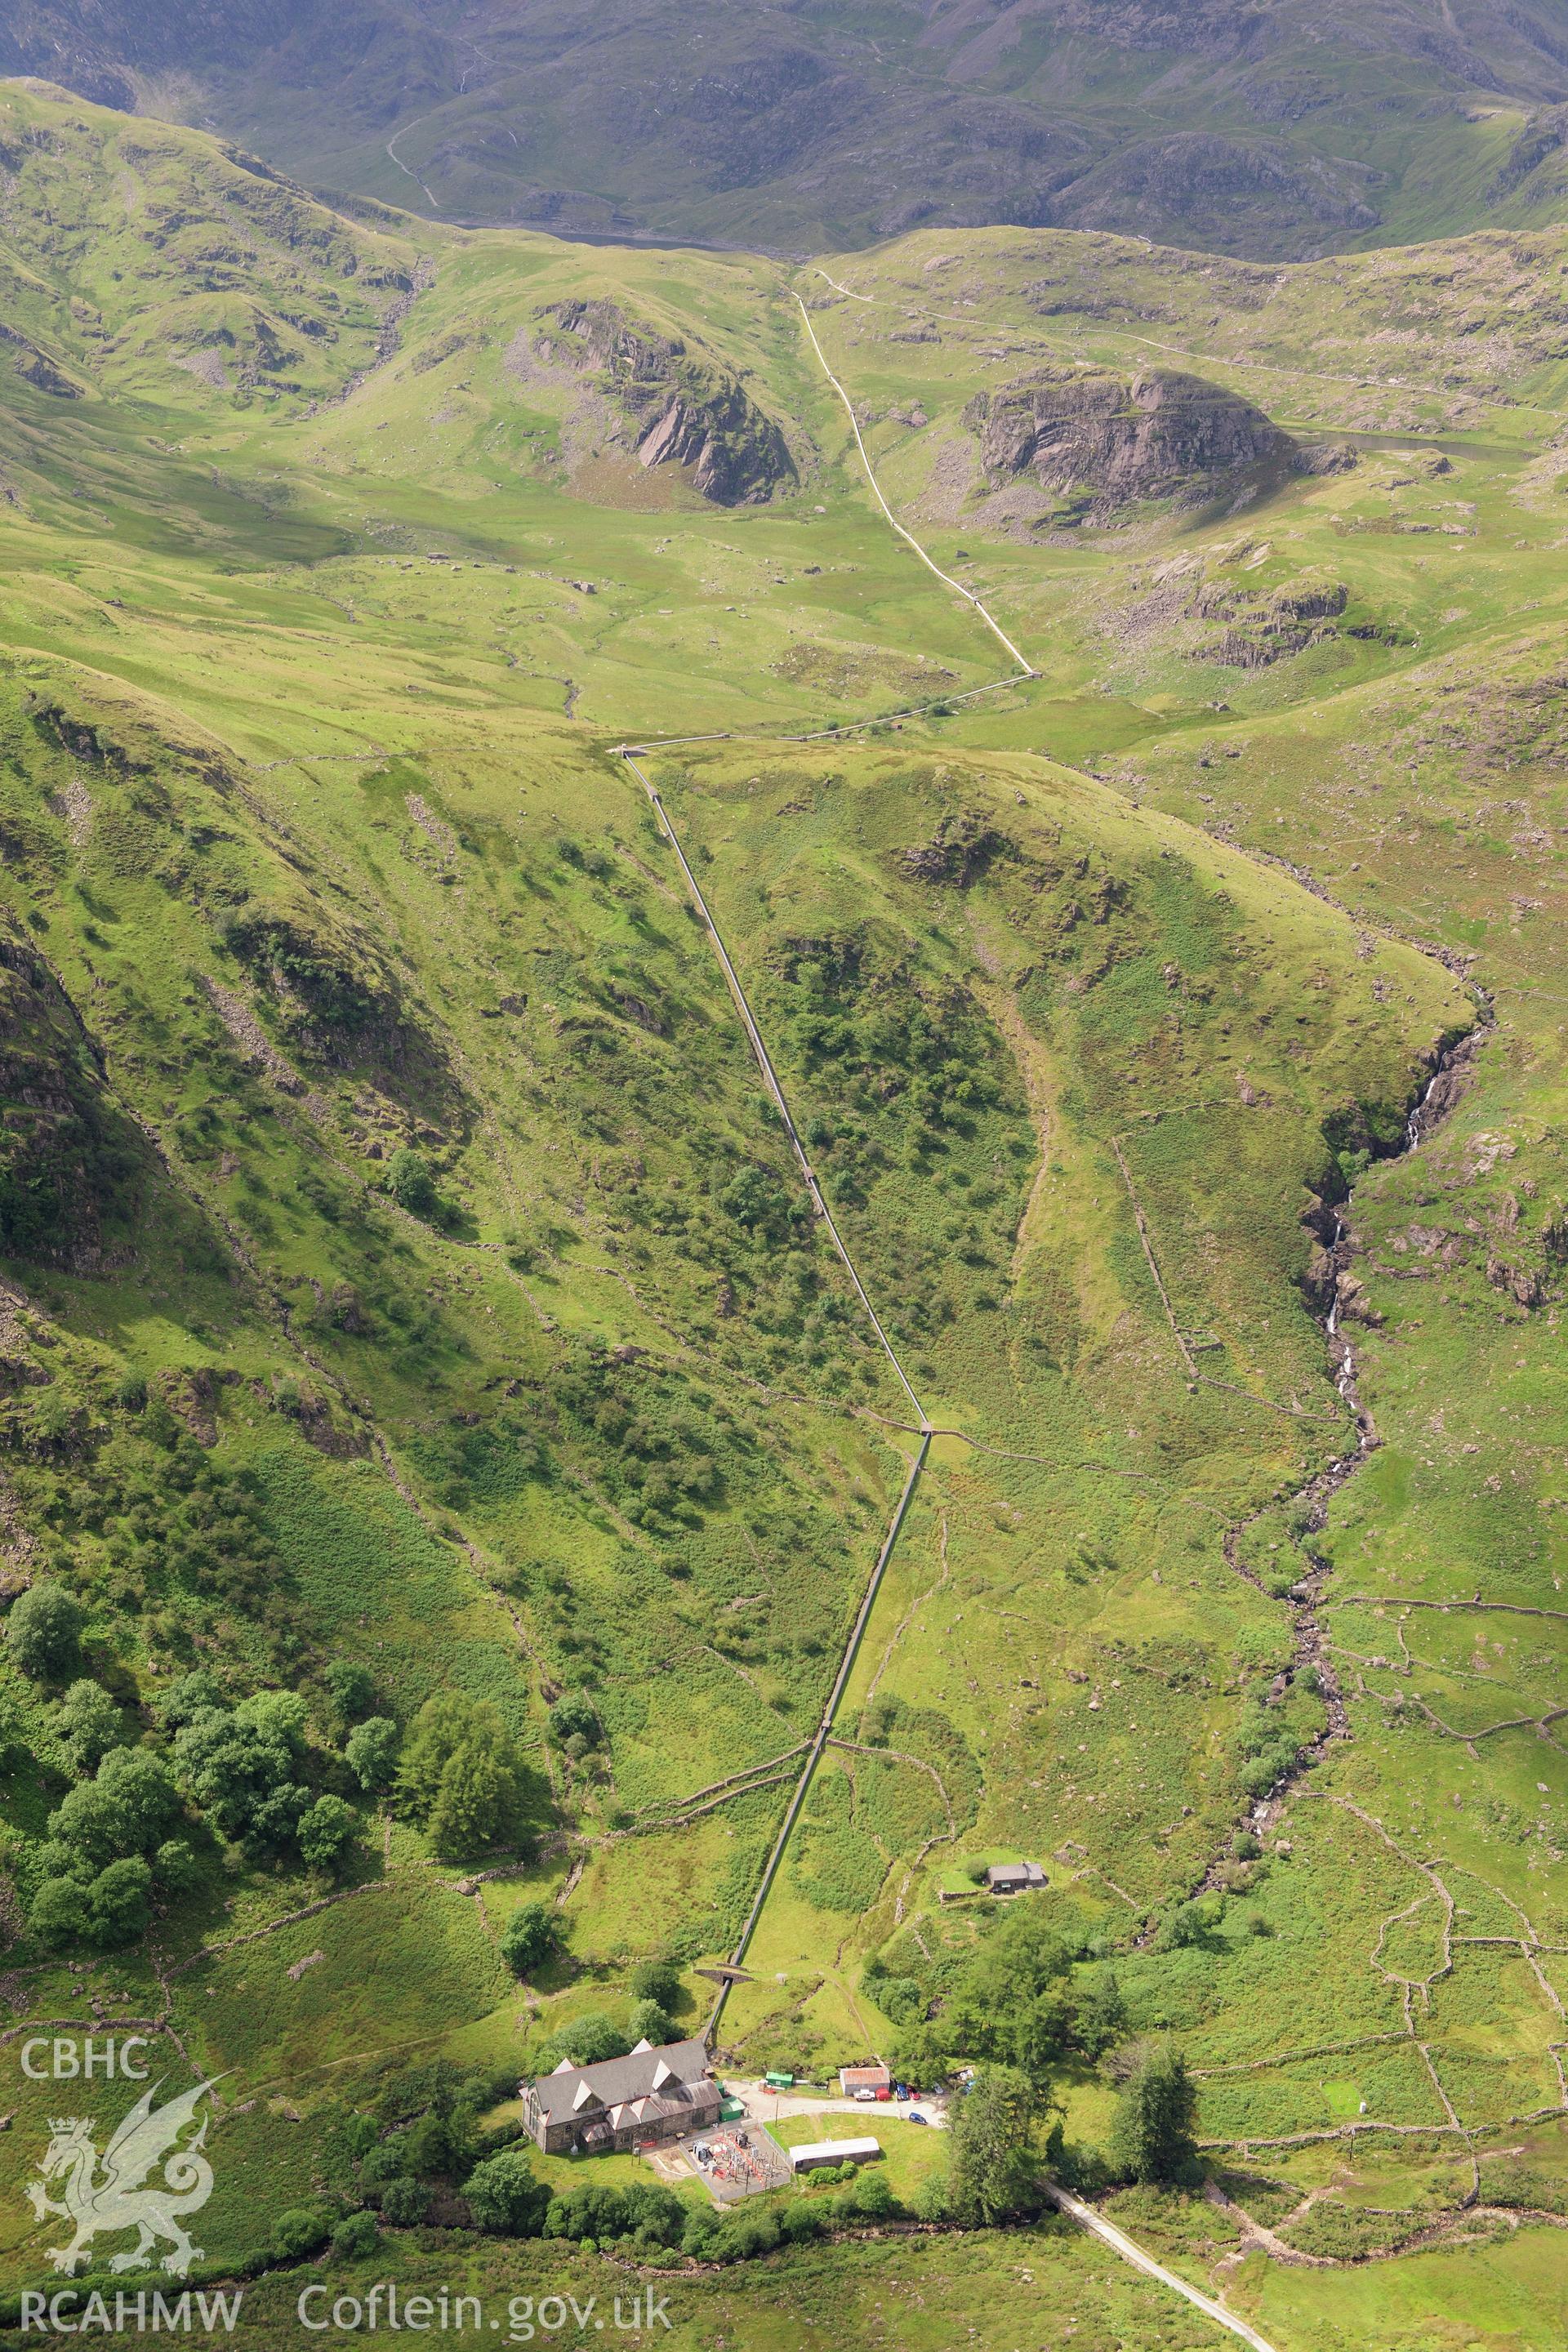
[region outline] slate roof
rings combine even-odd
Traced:
[[[1047,1883],[1046,1873],[1038,1863],[1027,1863],[993,1865],[987,1871],[987,1882],[992,1890],[1002,1889],[1010,1890],[1041,1886]]]
[[[670,2112],[663,2102],[678,2097],[683,2087],[700,2085],[708,2072],[709,2052],[700,2037],[656,2048],[645,2041],[627,2055],[577,2068],[564,2061],[553,2073],[535,2079],[531,2086],[542,2116],[551,2123],[585,2121],[607,2109],[623,2108],[636,2102],[659,2100],[649,2114]]]

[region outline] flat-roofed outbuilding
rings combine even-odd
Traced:
[[[847,2161],[858,2165],[879,2158],[884,2154],[880,2144],[875,2137],[865,2137],[796,2146],[789,2151],[792,2169],[796,2173],[840,2166]]]

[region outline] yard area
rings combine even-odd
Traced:
[[[875,2137],[885,2151],[880,2164],[898,2199],[907,2203],[922,2179],[942,2169],[946,2160],[941,2129],[913,2122],[893,2105],[859,2105],[842,2101],[801,2103],[790,2113],[788,2093],[782,2095],[780,2115],[763,2114],[763,2102],[774,2096],[744,2087],[752,2115],[745,2126],[752,2161],[773,2189],[789,2186],[788,2152],[794,2147],[826,2140]],[[572,2156],[545,2154],[531,2141],[521,2142],[539,2179],[556,2194],[586,2179],[606,2187],[627,2188],[638,2181],[658,2180],[696,2208],[710,2202],[722,2206],[760,2191],[763,2180],[739,2178],[746,2152],[734,2147],[735,2126],[722,2125],[650,2152]],[[721,2152],[719,2174],[698,2165],[690,2150],[697,2139]],[[509,2103],[485,2118],[492,2126],[521,2111],[520,2103]],[[770,2155],[782,2150],[782,2163],[770,2163]]]
[[[881,2166],[897,2198],[907,2203],[921,2181],[944,2168],[947,2156],[942,2134],[935,2129],[912,2123],[890,2106],[856,2108],[850,2116],[788,2114],[767,2123],[766,2130],[786,2152],[793,2147],[826,2139],[877,2138],[884,2151]]]
[[[950,1899],[970,1898],[983,1904],[994,1900],[987,1888],[972,1875],[972,1869],[984,1870],[994,1865],[1018,1864],[1043,1859],[1039,1853],[1011,1846],[989,1846],[979,1843],[966,1844],[963,1853],[932,1867],[930,1881],[939,1895]]]
[[[676,2153],[673,2147],[645,2158],[634,2152],[576,2156],[545,2154],[530,2142],[522,2143],[536,2176],[556,2194],[588,2179],[600,2186],[626,2189],[636,2183],[658,2182],[673,2189],[689,2203],[699,2205],[707,2201],[707,2187],[695,2172],[663,2160]]]

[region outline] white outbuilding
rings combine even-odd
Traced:
[[[858,2165],[879,2158],[883,2153],[880,2143],[874,2137],[867,2137],[849,2139],[806,2144],[794,2147],[789,2151],[793,2172],[798,2173],[840,2166],[847,2162]]]

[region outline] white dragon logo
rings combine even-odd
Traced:
[[[205,2251],[193,2243],[181,2217],[198,2211],[211,2195],[215,2176],[203,2150],[210,2116],[204,2116],[195,2137],[183,2149],[175,2145],[213,2083],[207,2080],[155,2110],[152,2105],[161,2084],[154,2083],[117,2126],[103,2154],[101,2175],[91,2117],[50,2118],[50,2137],[38,2177],[25,2190],[38,2221],[54,2214],[74,2225],[71,2243],[46,2251],[54,2268],[68,2276],[90,2260],[91,2240],[100,2232],[136,2229],[140,2235],[135,2248],[113,2256],[109,2268],[117,2273],[145,2266],[158,2242],[168,2241],[171,2250],[162,2260],[163,2272],[182,2278]],[[162,2187],[147,2185],[147,2174],[164,2158]],[[49,2196],[50,2183],[61,2184],[58,2199]]]

